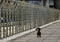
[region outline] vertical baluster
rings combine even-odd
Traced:
[[[3,19],[4,17],[3,24],[3,36],[5,39],[6,35],[6,26],[5,28],[6,20],[6,13],[4,7],[3,9]]]
[[[9,10],[7,8],[6,15],[6,37],[8,37],[8,16],[9,12],[8,14]]]
[[[9,21],[9,36],[11,36],[11,10],[9,10],[9,15],[8,13],[9,19],[8,18]]]
[[[13,28],[14,24],[14,10],[12,10],[12,35],[14,35],[14,26]]]
[[[0,8],[0,39],[1,37],[1,6]]]
[[[1,38],[3,38],[3,27],[1,27]]]

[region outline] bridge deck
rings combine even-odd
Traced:
[[[42,37],[41,38],[37,38],[36,35],[36,31],[33,32],[28,34],[21,37],[19,37],[15,39],[8,41],[6,42],[60,42],[60,22],[56,22],[58,23],[55,23],[46,27],[45,27],[41,30],[42,34]]]

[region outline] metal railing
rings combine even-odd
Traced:
[[[0,16],[0,37],[1,39],[4,38],[11,36],[24,31],[27,30],[38,27],[42,25],[46,24],[53,21],[57,20],[57,15],[56,17],[57,13],[56,14],[57,10],[53,9],[50,9],[45,7],[41,7],[38,5],[34,5],[21,2],[17,2],[16,7],[15,5],[11,5],[11,7],[3,7],[3,5],[1,9],[0,13],[1,11]]]

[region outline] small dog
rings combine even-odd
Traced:
[[[41,28],[36,28],[37,34],[37,38],[40,37],[41,37]]]

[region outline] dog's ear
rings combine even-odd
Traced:
[[[37,32],[37,27],[36,30]]]

